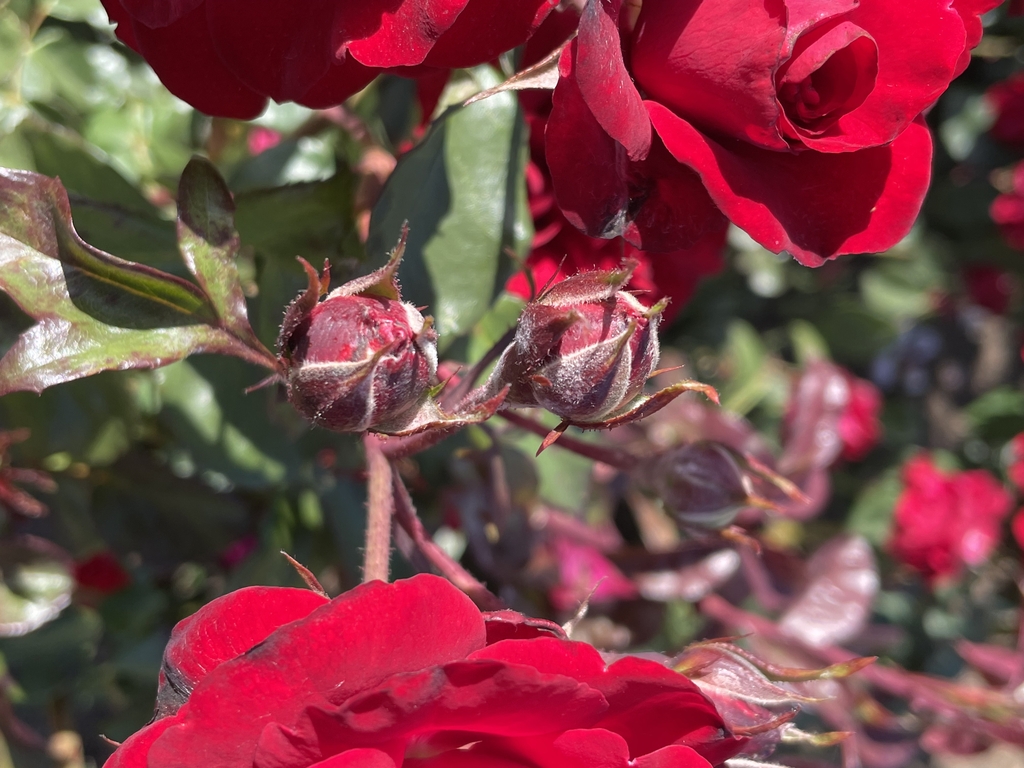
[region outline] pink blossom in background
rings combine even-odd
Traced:
[[[255,156],[260,154],[278,145],[282,138],[281,134],[277,131],[260,126],[253,126],[248,133],[247,140],[247,147],[250,155]]]

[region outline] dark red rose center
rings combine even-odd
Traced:
[[[799,138],[801,133],[821,133],[843,116],[853,111],[863,103],[874,87],[877,73],[877,48],[874,41],[864,30],[849,22],[842,23],[811,31],[800,38],[789,61],[780,69],[777,78],[777,94],[787,119],[783,121],[783,132],[791,138]]]

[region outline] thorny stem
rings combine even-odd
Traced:
[[[441,574],[469,596],[482,610],[499,610],[505,608],[504,604],[479,581],[431,540],[418,516],[409,493],[398,474],[394,472],[393,481],[396,521],[409,536],[419,551]]]
[[[393,473],[390,463],[383,452],[380,440],[375,436],[367,433],[364,438],[368,478],[368,512],[364,556],[363,583],[375,580],[388,581],[391,546],[391,533],[392,519],[395,507],[391,481]]]
[[[563,434],[554,445],[563,449],[605,464],[622,471],[629,471],[635,468],[639,462],[638,458],[627,452],[590,443]],[[503,411],[498,414],[512,425],[545,438],[551,430],[540,422],[513,411]]]

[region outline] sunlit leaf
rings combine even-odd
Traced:
[[[25,331],[0,362],[0,394],[21,390],[34,391],[105,370],[157,367],[198,352],[217,352],[272,366],[268,353],[259,351],[237,335],[237,317],[228,325],[204,291],[190,282],[145,266],[125,261],[86,244],[74,231],[68,198],[60,182],[32,172],[0,170],[0,285],[37,324]]]
[[[514,94],[506,91],[466,107],[452,107],[436,120],[424,141],[401,158],[373,211],[367,253],[379,258],[393,246],[406,219],[411,233],[402,270],[404,295],[412,304],[428,306],[443,337],[468,331],[485,313],[503,282],[501,260],[505,247],[524,248],[532,236],[532,226],[525,200],[526,129]],[[500,84],[498,74],[489,67],[478,67],[470,71],[471,82],[457,82],[448,89],[452,98],[468,85],[471,93]]]

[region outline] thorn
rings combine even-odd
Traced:
[[[312,572],[307,568],[296,560],[283,550],[279,551],[298,573],[308,588],[324,597],[329,599],[329,595]]]
[[[537,456],[557,441],[567,429],[570,425],[569,422],[563,421],[550,432],[548,434],[542,442],[536,453]]]
[[[99,738],[109,745],[116,748],[121,746],[121,742],[116,741],[111,739],[103,734],[99,734]]]
[[[651,373],[649,378],[653,378],[658,376],[664,374],[680,370],[686,366],[680,365],[674,366],[655,370]]]

